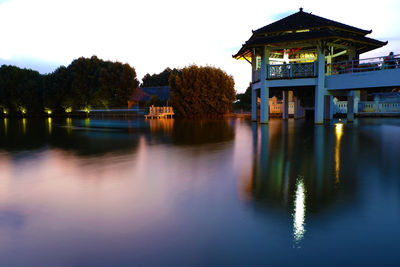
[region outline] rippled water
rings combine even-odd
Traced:
[[[315,126],[310,122],[272,120],[268,126],[262,126],[240,119],[213,121],[142,120],[120,121],[116,120],[38,119],[0,119],[0,265],[55,266],[118,266],[147,265],[174,266],[213,265],[340,264],[397,264],[400,247],[400,119],[359,119],[353,124],[337,122],[324,126]]]

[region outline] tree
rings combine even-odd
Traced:
[[[158,96],[154,95],[153,96],[152,95],[148,101],[147,101],[145,105],[147,106],[145,107],[149,107],[153,105],[154,106],[163,106],[165,105],[165,101],[162,101]]]
[[[221,69],[209,66],[203,67],[199,67],[195,65],[192,65],[181,70],[171,74],[169,80],[172,106],[174,107],[174,111],[177,116],[186,117],[219,116],[230,111],[232,107],[232,104],[235,99],[234,81],[232,76],[229,75]]]
[[[36,71],[25,69],[17,68],[19,67],[2,65],[0,68],[0,107],[10,113],[19,113],[28,110],[35,113],[41,112],[43,109],[43,103],[42,99],[43,91],[43,77]]]
[[[118,62],[104,61],[94,56],[87,58],[82,57],[75,60],[66,68],[61,66],[46,79],[46,93],[45,100],[47,106],[59,109],[65,109],[69,107],[76,109],[81,109],[91,107],[100,107],[105,108],[125,106],[133,91],[138,87],[139,83],[136,77],[135,69],[126,64]]]
[[[21,110],[26,110],[27,115],[42,114],[46,108],[60,113],[68,109],[81,109],[89,107],[104,107],[104,108],[125,106],[130,96],[138,87],[139,83],[136,77],[135,69],[127,64],[123,64],[119,62],[104,61],[94,56],[87,58],[82,57],[75,60],[67,67],[62,66],[56,69],[53,73],[46,75],[42,75],[33,70],[21,69],[17,67],[4,65],[0,67],[0,112],[7,111],[7,112],[21,114]]]
[[[171,74],[172,73],[176,73],[177,71],[177,69],[170,69],[168,66],[164,71],[158,74],[155,74],[151,75],[148,73],[143,77],[141,87],[147,87],[164,86],[168,86],[169,84],[169,78]]]
[[[72,79],[70,71],[65,67],[61,66],[52,73],[45,76],[44,101],[44,106],[52,110],[60,112],[64,112],[64,110],[68,108],[72,108],[74,101],[74,96],[71,90],[71,83]]]

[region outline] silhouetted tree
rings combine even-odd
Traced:
[[[143,77],[141,87],[145,87],[164,86],[168,86],[169,84],[169,78],[171,73],[176,73],[177,71],[177,69],[170,69],[168,66],[164,71],[158,74],[155,74],[151,75],[148,73]]]
[[[154,95],[152,96],[151,96],[149,100],[145,103],[146,107],[149,107],[153,105],[156,106],[165,106],[165,101],[162,101],[158,96]]]
[[[234,81],[232,76],[218,68],[208,66],[204,67],[199,67],[195,65],[192,65],[184,68],[178,72],[172,73],[169,79],[171,94],[171,101],[177,116],[188,117],[194,117],[222,115],[231,110],[232,104],[235,99]]]
[[[1,66],[0,71],[0,109],[6,109],[11,113],[18,113],[22,108],[26,110],[28,115],[43,113],[45,108],[49,108],[57,112],[64,112],[65,108],[79,109],[87,107],[110,107],[125,106],[130,96],[134,90],[138,88],[139,83],[136,77],[135,69],[126,64],[118,62],[104,61],[94,56],[87,58],[82,57],[75,60],[67,67],[62,66],[56,69],[53,73],[46,75],[41,75],[35,71],[23,69],[12,66]]]
[[[0,68],[0,106],[4,109],[11,113],[19,113],[23,110],[28,110],[35,113],[40,112],[43,106],[42,96],[43,94],[43,77],[36,71],[25,69],[17,68],[19,67],[2,65]]]

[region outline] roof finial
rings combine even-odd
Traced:
[[[300,12],[303,12],[303,8],[301,7],[299,8]]]

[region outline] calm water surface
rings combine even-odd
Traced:
[[[221,121],[132,120],[128,121],[109,120],[45,119],[0,119],[0,265],[9,266],[143,266],[251,265],[302,264],[398,264],[400,245],[400,119],[359,119],[353,124],[336,124],[317,126],[305,121],[288,121],[272,120],[268,126],[262,126],[240,119]]]

